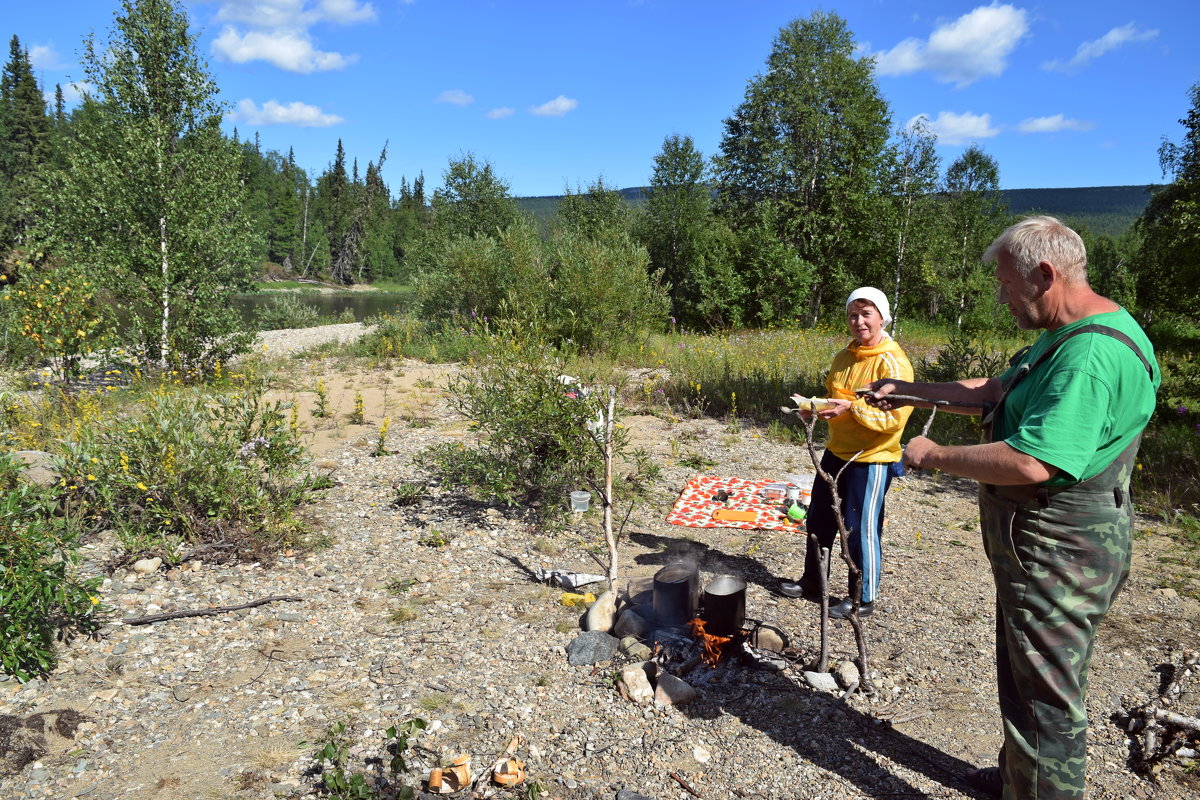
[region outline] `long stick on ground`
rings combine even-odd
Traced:
[[[119,620],[128,626],[150,624],[173,619],[204,616],[211,616],[254,607],[277,601],[301,602],[303,598],[295,596],[271,596],[239,605],[169,612],[135,618],[128,618]]]

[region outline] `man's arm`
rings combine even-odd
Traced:
[[[971,415],[980,415],[983,403],[994,403],[1000,399],[1002,392],[1002,385],[998,378],[973,378],[954,382],[934,383],[923,383],[886,379],[878,380],[866,386],[875,393],[866,397],[868,404],[887,410],[907,405],[930,409],[931,404],[900,401],[893,403],[887,399],[890,394],[914,396],[961,405],[938,406],[939,410],[951,413]]]
[[[1019,451],[1004,442],[965,446],[942,446],[923,436],[917,436],[908,442],[904,450],[904,465],[919,469],[935,469],[996,485],[1019,485],[1038,484],[1050,479],[1059,472],[1058,468]]]

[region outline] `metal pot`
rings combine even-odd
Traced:
[[[683,625],[695,617],[698,572],[696,567],[683,563],[674,563],[665,566],[656,573],[653,579],[652,606],[656,625],[668,627]]]
[[[718,636],[734,636],[742,630],[744,622],[746,589],[746,583],[743,579],[728,575],[722,575],[713,579],[705,588],[702,599],[703,610],[702,618],[705,622],[705,633]]]

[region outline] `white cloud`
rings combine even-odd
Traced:
[[[34,45],[28,49],[29,58],[32,66],[35,70],[59,70],[63,69],[65,65],[60,61],[57,53],[53,47],[48,45]]]
[[[564,115],[578,106],[578,101],[567,97],[563,95],[559,95],[558,97],[539,106],[534,106],[529,109],[530,113],[539,116],[549,116],[558,117]]]
[[[326,20],[343,24],[352,24],[376,20],[376,13],[371,3],[359,3],[355,0],[320,0],[319,7]]]
[[[222,0],[216,16],[217,21],[240,23],[259,28],[274,29],[284,28],[305,30],[319,22],[330,22],[340,24],[351,24],[372,21],[378,17],[371,3],[361,3],[356,0],[272,0]]]
[[[319,50],[310,29],[319,23],[348,25],[372,21],[378,17],[371,3],[354,0],[222,0],[215,19],[226,24],[211,46],[218,56],[235,63],[262,60],[289,71],[305,73],[343,68],[357,60],[357,56]]]
[[[73,82],[64,84],[60,84],[63,95],[64,105],[69,108],[81,102],[85,93],[94,93],[94,88],[89,82]],[[53,113],[57,96],[54,90],[43,90],[43,96],[49,111]]]
[[[288,32],[265,32],[251,31],[242,36],[233,27],[226,27],[213,43],[213,49],[221,56],[235,63],[244,63],[257,60],[265,61],[285,70],[302,73],[340,69],[357,60],[357,56],[344,56],[340,53],[317,51],[308,35]]]
[[[1099,39],[1080,44],[1071,60],[1065,63],[1054,60],[1042,63],[1043,69],[1071,74],[1077,73],[1091,61],[1127,43],[1147,41],[1156,37],[1160,31],[1156,29],[1140,29],[1133,23],[1111,29]]]
[[[995,4],[979,7],[951,22],[943,24],[934,30],[927,41],[911,38],[903,40],[890,50],[876,54],[877,72],[882,75],[903,75],[929,70],[940,81],[963,87],[984,77],[1000,75],[1007,65],[1007,58],[1028,31],[1027,12],[1012,6]]]
[[[910,127],[918,120],[923,118],[929,130],[937,137],[940,144],[959,145],[980,139],[993,137],[999,133],[999,129],[992,127],[990,114],[977,115],[970,112],[958,113],[947,111],[941,111],[936,119],[930,119],[927,115],[921,114],[909,120],[906,126]]]
[[[1018,131],[1024,134],[1033,133],[1051,133],[1066,130],[1083,131],[1090,130],[1095,127],[1094,123],[1082,120],[1069,119],[1060,113],[1052,116],[1025,119],[1017,127]]]
[[[239,101],[235,110],[228,115],[231,120],[259,126],[274,125],[290,125],[300,127],[328,127],[344,121],[342,117],[322,112],[319,107],[299,102],[294,102],[284,105],[272,99],[265,102],[260,109],[252,99],[247,98]]]
[[[465,106],[473,103],[475,98],[464,90],[458,89],[442,91],[435,99],[435,102],[442,103],[448,103],[460,106]]]
[[[515,109],[508,107],[500,107],[489,110],[486,114],[487,119],[500,119],[508,117],[515,113]]]

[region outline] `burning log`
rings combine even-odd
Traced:
[[[704,619],[696,618],[689,621],[688,625],[696,639],[702,644],[701,658],[703,662],[709,664],[712,669],[716,667],[732,642],[737,637],[731,636],[719,636],[707,633],[705,629],[706,623]]]

